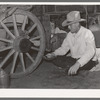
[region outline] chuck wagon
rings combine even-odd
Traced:
[[[10,74],[11,78],[18,78],[20,77],[28,74],[35,70],[40,63],[41,60],[44,54],[45,48],[45,37],[44,30],[41,23],[40,22],[36,16],[28,10],[33,6],[25,6],[21,7],[19,6],[15,6],[13,5],[9,7],[9,5],[1,5],[0,10],[0,47],[0,68],[4,69],[6,71]]]
[[[6,71],[10,74],[11,78],[18,78],[28,74],[32,72],[37,68],[41,61],[43,57],[45,51],[45,47],[47,49],[46,45],[48,41],[51,34],[44,34],[47,33],[49,33],[48,30],[45,32],[45,31],[47,28],[48,24],[48,19],[47,14],[44,19],[45,21],[44,23],[46,27],[43,27],[43,26],[39,19],[34,14],[30,12],[30,9],[33,7],[30,5],[22,5],[24,6],[18,5],[1,5],[0,8],[0,68],[4,69]],[[100,47],[100,43],[99,38],[100,36],[100,14],[97,14],[96,17],[93,16],[91,23],[89,28],[92,30],[96,38],[96,47]],[[86,19],[88,14],[87,12],[86,5],[85,7],[86,13]],[[97,22],[99,22],[99,23],[96,23]],[[95,23],[94,25],[94,21]]]

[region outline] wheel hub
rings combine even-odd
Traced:
[[[14,42],[14,47],[15,51],[20,52],[26,53],[27,52],[31,49],[31,43],[27,37],[23,37],[19,36],[21,37],[17,37]]]
[[[28,52],[30,50],[31,46],[31,42],[29,41],[30,40],[25,38],[21,40],[19,46],[19,47],[22,53],[23,52]]]

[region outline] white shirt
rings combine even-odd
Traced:
[[[62,30],[60,30],[57,26],[55,29],[55,34],[62,33],[68,33],[66,31]]]
[[[81,26],[79,31],[76,33],[71,33],[70,31],[64,40],[61,46],[61,47],[56,50],[55,50],[54,54],[57,55],[65,55],[70,49],[71,55],[71,57],[74,58],[78,59],[78,61],[81,65],[81,67],[83,66],[91,59],[95,56],[96,46],[95,48],[94,36],[90,30],[85,28],[86,27]]]
[[[60,30],[57,26],[55,29],[51,30],[51,33],[54,33],[50,35],[52,36],[50,37],[52,38],[54,34],[65,33],[68,33],[66,31],[62,30]]]

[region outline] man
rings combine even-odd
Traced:
[[[62,47],[60,47],[53,52],[52,53],[48,53],[46,56],[47,58],[51,58],[60,56],[64,55],[70,50],[71,55],[71,59],[75,62],[70,66],[71,65],[67,65],[71,67],[69,68],[68,72],[68,75],[73,75],[77,74],[77,73],[79,69],[83,69],[88,67],[92,67],[91,68],[95,65],[95,61],[92,61],[97,59],[93,59],[95,55],[96,49],[95,44],[94,37],[91,31],[80,25],[80,22],[85,21],[85,19],[81,19],[80,14],[80,12],[78,11],[71,11],[71,12],[67,14],[67,18],[62,24],[63,28],[65,25],[66,27],[67,25],[70,30],[70,31],[64,40],[61,46]],[[67,63],[67,61],[66,59],[65,63]],[[67,60],[67,56],[66,58]]]
[[[59,28],[60,26],[62,26],[57,23],[58,21],[59,20],[55,21],[56,22],[52,21],[50,22],[51,30],[51,34],[50,45],[52,53],[55,49],[56,49],[61,46],[62,42],[66,36],[67,34],[67,32]]]

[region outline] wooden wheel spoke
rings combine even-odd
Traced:
[[[13,48],[13,46],[7,46],[9,47],[0,48],[0,52],[2,52]]]
[[[40,41],[38,40],[36,41],[31,41],[31,43],[35,44],[33,45],[39,47],[40,45]]]
[[[3,38],[0,38],[0,41],[11,43],[13,43],[13,41],[12,40],[8,40]]]
[[[25,16],[24,19],[24,21],[22,25],[22,31],[26,30],[25,29],[25,26],[27,22],[27,16]]]
[[[12,55],[15,51],[13,50],[11,50],[2,62],[1,61],[0,68],[1,68]]]
[[[26,53],[26,54],[30,60],[34,63],[35,62],[33,58],[31,57],[29,53]]]
[[[39,51],[39,48],[33,47],[30,48],[33,50]]]
[[[2,21],[1,24],[2,26],[10,36],[14,39],[15,39],[15,37],[10,31],[7,27]]]
[[[17,51],[14,55],[12,67],[11,72],[11,74],[14,73],[15,67],[17,60],[18,56],[18,52]]]
[[[12,18],[13,16],[13,21],[15,33],[16,36],[19,36],[18,28],[17,27],[15,15],[13,13]]]
[[[37,40],[35,39],[40,39],[40,36],[36,36],[38,37],[34,37],[30,39],[30,41]]]
[[[24,53],[20,53],[20,59],[23,69],[24,73],[25,71],[25,64],[23,54]]]
[[[29,30],[27,34],[31,33],[36,27],[38,25],[35,23]]]

